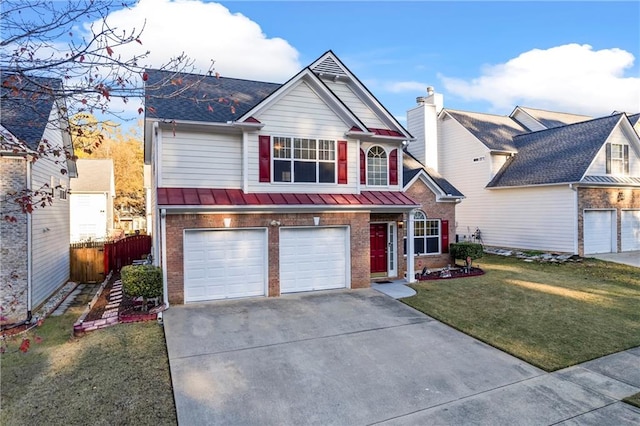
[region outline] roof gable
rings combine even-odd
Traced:
[[[492,187],[517,186],[578,182],[583,178],[591,163],[613,130],[621,120],[623,114],[619,114],[526,134],[514,137],[514,142],[518,153],[508,161],[487,186]]]
[[[2,71],[1,75],[0,94],[0,124],[16,138],[21,142],[25,143],[30,150],[37,150],[49,121],[56,100],[53,95],[46,95],[46,87],[54,89],[61,88],[61,81],[57,79],[41,77],[29,77],[29,81],[19,78],[13,74]]]
[[[537,122],[542,126],[547,129],[590,120],[592,117],[583,115],[549,111],[539,109],[517,106],[509,116],[517,121],[518,121],[517,117],[519,113],[525,114],[526,115]],[[534,131],[538,129],[530,129]]]

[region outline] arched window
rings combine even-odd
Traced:
[[[374,186],[386,186],[388,183],[388,164],[387,155],[384,149],[379,146],[374,146],[369,149],[367,156],[367,185]]]
[[[429,254],[436,254],[440,253],[440,245],[441,223],[440,219],[428,219],[426,214],[421,210],[414,213],[414,252],[416,255]]]

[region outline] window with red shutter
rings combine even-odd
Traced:
[[[366,185],[366,157],[365,153],[363,149],[360,149],[360,183],[364,185],[365,183]]]
[[[338,141],[338,184],[347,184],[347,141]]]
[[[398,185],[398,150],[394,148],[389,155],[389,185]]]

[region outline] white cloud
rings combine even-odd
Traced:
[[[640,112],[640,78],[625,76],[625,71],[633,66],[634,56],[629,52],[616,48],[595,51],[590,45],[568,44],[544,50],[534,49],[524,53],[502,64],[484,66],[481,76],[468,80],[439,75],[447,91],[469,101],[487,101],[497,110],[510,112],[516,105],[596,116],[608,115],[614,111]]]
[[[428,85],[420,82],[414,81],[400,81],[398,82],[392,82],[384,84],[384,89],[389,92],[393,93],[414,92],[422,93],[426,93],[426,89]]]
[[[170,59],[183,53],[195,61],[194,65],[197,72],[207,72],[213,59],[215,70],[223,76],[273,82],[283,82],[300,70],[299,53],[287,41],[280,38],[270,38],[265,35],[258,24],[238,13],[234,14],[222,5],[215,3],[206,3],[196,0],[141,0],[134,7],[113,12],[107,17],[107,22],[121,31],[144,28],[141,38],[142,46],[135,43],[114,48],[114,53],[126,58],[149,51],[150,55],[145,61],[145,66],[158,68]]]

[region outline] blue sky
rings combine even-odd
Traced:
[[[267,1],[141,0],[132,8],[114,11],[107,18],[112,27],[127,30],[145,25],[141,47],[136,42],[115,52],[125,57],[148,49],[152,52],[145,65],[158,68],[171,57],[183,52],[195,60],[195,68],[205,72],[213,59],[217,71],[223,76],[283,83],[326,51],[331,49],[403,125],[406,110],[414,106],[416,97],[425,95],[427,85],[443,94],[446,108],[508,115],[516,105],[597,116],[617,111],[640,112],[640,1],[608,2],[563,2],[397,1],[393,2],[373,1],[295,1],[273,2]],[[132,102],[125,106],[134,116],[139,104]],[[85,31],[89,23],[79,22],[77,28]]]

